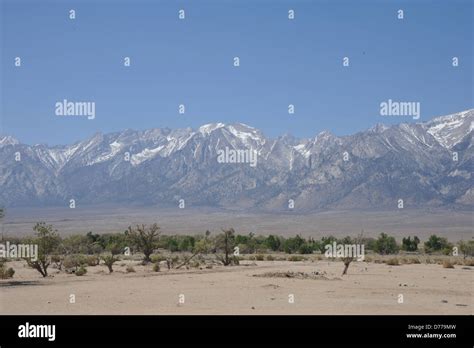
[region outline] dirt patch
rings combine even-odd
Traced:
[[[288,271],[286,272],[269,272],[258,274],[253,275],[254,277],[275,278],[287,278],[302,279],[325,280],[342,280],[339,277],[333,278],[328,277],[326,272],[319,272],[317,271],[309,273],[303,272],[296,272]]]

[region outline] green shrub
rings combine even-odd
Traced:
[[[446,238],[440,237],[435,235],[431,235],[428,240],[424,244],[426,253],[430,253],[440,251],[444,252],[445,254],[449,254],[451,251],[452,245],[448,242]]]
[[[84,265],[82,265],[75,271],[75,275],[78,276],[82,276],[86,274],[87,272],[87,270]]]
[[[166,261],[166,257],[162,256],[164,255],[157,254],[153,254],[155,255],[151,255],[151,262],[154,263],[158,263],[162,261]]]
[[[87,257],[86,255],[85,264],[86,262],[87,266],[91,266],[91,267],[99,265],[100,261],[100,258],[98,256],[94,255],[88,255]]]
[[[282,243],[282,239],[280,237],[272,235],[270,235],[265,239],[264,244],[267,248],[273,251],[277,251],[281,250]]]
[[[109,271],[109,273],[112,273],[113,271],[113,265],[117,260],[118,262],[118,258],[117,258],[113,255],[106,255],[102,257],[104,262],[107,267]]]
[[[387,260],[386,263],[388,265],[394,266],[398,266],[400,264],[398,258],[391,258]]]
[[[160,267],[159,263],[154,263],[152,269],[154,272],[160,272]]]
[[[12,278],[15,272],[13,268],[6,268],[4,264],[2,263],[0,263],[0,279],[5,279]]]
[[[418,245],[420,242],[419,238],[416,235],[412,241],[410,236],[407,238],[403,238],[402,241],[402,250],[409,251],[413,252],[418,250]]]
[[[267,255],[266,260],[269,261],[273,261],[276,259],[271,255]]]
[[[397,252],[398,252],[398,247],[395,238],[384,233],[381,233],[379,237],[376,241],[375,244],[375,248],[374,250],[380,254],[384,255],[389,254],[393,254]]]
[[[259,261],[263,261],[264,259],[264,255],[260,254],[259,254],[255,256],[256,260]]]
[[[285,252],[290,254],[297,253],[302,245],[306,242],[305,239],[298,235],[294,236],[296,237],[289,238],[285,241],[284,242],[283,248]]]
[[[307,259],[299,255],[293,255],[288,257],[288,261],[296,262],[301,261],[303,261]]]
[[[67,255],[64,259],[62,263],[64,267],[66,272],[71,273],[75,272],[81,266],[88,264],[87,260],[88,261],[86,256],[82,255]]]

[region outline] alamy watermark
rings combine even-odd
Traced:
[[[218,156],[217,159],[218,163],[248,163],[251,167],[255,167],[257,164],[257,151],[250,149],[240,150],[230,149],[229,147],[225,147],[225,149],[219,149],[217,152]]]
[[[11,243],[8,241],[5,243],[0,243],[0,258],[14,259],[19,258],[23,258],[29,259],[32,261],[37,261],[38,255],[38,244],[17,244]]]
[[[393,101],[389,98],[388,101],[383,101],[380,105],[380,116],[411,116],[414,120],[418,120],[421,114],[420,107],[420,102],[413,102]]]
[[[55,114],[58,116],[86,116],[90,120],[95,119],[95,102],[73,102],[66,99],[62,101],[56,102],[55,107]]]
[[[333,242],[334,243],[325,245],[325,257],[330,258],[353,258],[359,261],[363,261],[365,258],[365,249],[364,244],[340,244]]]

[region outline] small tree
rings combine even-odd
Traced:
[[[463,258],[466,259],[469,255],[469,257],[473,257],[474,255],[474,241],[471,241],[473,240],[467,242],[461,240],[458,244],[460,252],[463,254]]]
[[[36,270],[44,277],[48,276],[47,270],[52,261],[51,258],[55,251],[58,247],[61,241],[60,237],[58,235],[57,230],[53,230],[53,225],[46,225],[43,221],[35,225],[33,229],[36,233],[36,237],[31,242],[38,245],[38,254],[36,260],[26,259],[28,265]]]
[[[280,249],[281,245],[281,240],[278,236],[270,235],[269,235],[264,242],[267,247],[268,248],[273,251],[277,251]]]
[[[225,266],[230,265],[236,258],[229,256],[233,253],[233,249],[235,244],[235,232],[233,228],[228,229],[230,230],[223,230],[223,234],[219,235],[216,240],[216,249],[223,250],[225,256],[217,256],[220,262]]]
[[[361,232],[356,238],[352,240],[350,237],[346,237],[343,239],[341,244],[353,244],[357,246],[358,245],[362,245],[362,244],[364,240],[363,236],[363,232]],[[351,262],[355,260],[357,256],[358,255],[351,254],[353,255],[345,255],[342,259],[344,266],[344,267],[342,275],[346,275]]]
[[[425,251],[429,253],[439,251],[444,251],[445,253],[449,253],[452,245],[450,244],[446,238],[437,236],[433,234],[429,238],[424,244],[425,248]]]
[[[113,271],[113,265],[117,260],[118,262],[119,258],[115,256],[118,255],[122,253],[124,248],[121,242],[117,241],[114,241],[109,243],[106,247],[106,250],[111,253],[103,256],[102,257],[102,258],[110,273],[114,272]]]
[[[160,233],[160,227],[155,223],[148,227],[145,225],[137,225],[134,229],[130,226],[126,232],[126,234],[130,239],[131,243],[140,251],[144,253],[144,263],[151,262],[150,255],[152,254],[156,247]]]
[[[201,239],[194,243],[193,252],[191,256],[187,258],[179,265],[175,268],[177,269],[181,268],[183,266],[187,265],[196,255],[201,254],[207,254],[209,251],[211,247],[209,239],[208,240],[207,235],[205,238]]]
[[[294,236],[296,237],[291,237],[284,241],[283,248],[285,252],[290,254],[299,252],[301,246],[305,244],[306,240],[299,235]]]
[[[398,251],[398,247],[395,238],[384,233],[381,233],[378,239],[376,240],[375,245],[375,251],[383,255],[396,253]]]
[[[409,251],[413,252],[418,250],[418,245],[420,242],[419,238],[416,235],[412,241],[410,236],[407,238],[403,238],[402,241],[402,250]]]

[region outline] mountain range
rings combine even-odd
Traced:
[[[124,204],[176,206],[182,198],[187,206],[202,206],[273,211],[289,210],[289,200],[294,200],[294,209],[303,212],[325,209],[396,209],[401,198],[405,209],[412,207],[446,207],[470,209],[474,206],[473,176],[474,151],[472,147],[474,108],[421,123],[406,123],[390,126],[378,124],[370,129],[352,135],[339,137],[325,131],[310,139],[300,139],[287,135],[272,139],[267,137],[259,130],[244,124],[230,124],[216,123],[204,125],[196,129],[153,129],[141,131],[129,130],[106,134],[98,133],[90,138],[71,145],[55,146],[23,144],[10,135],[0,136],[0,204],[7,206],[69,205],[69,199],[75,199],[76,206],[102,204]],[[256,151],[258,164],[252,167],[247,163],[220,163],[217,159],[220,151],[226,149]]]

